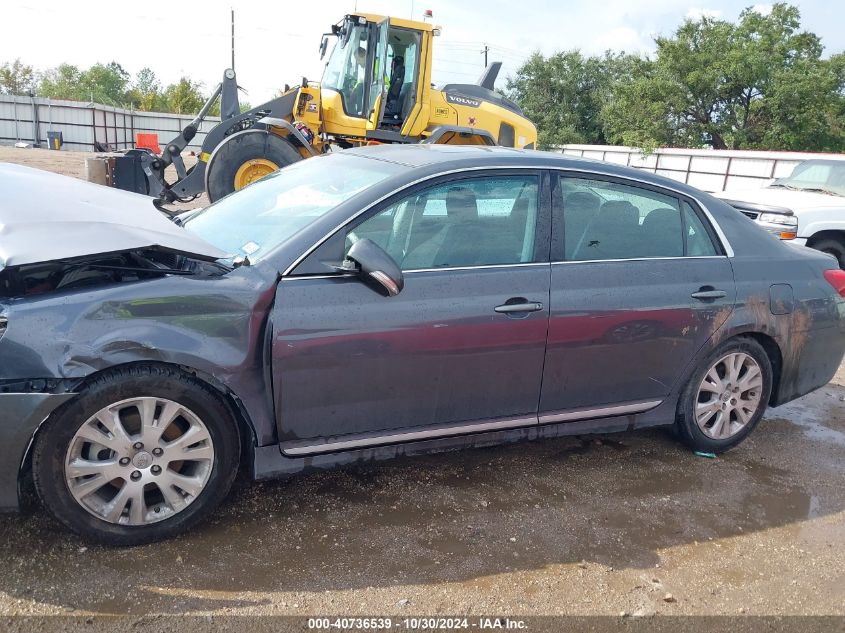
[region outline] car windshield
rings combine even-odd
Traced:
[[[818,161],[812,160],[803,162],[797,165],[790,176],[775,180],[771,186],[792,189],[817,192],[840,196],[845,196],[845,161]]]
[[[229,254],[231,259],[246,257],[253,264],[301,230],[358,193],[393,175],[401,169],[400,165],[339,153],[297,162],[221,199],[185,221],[184,227]]]

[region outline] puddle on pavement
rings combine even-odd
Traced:
[[[782,420],[798,426],[806,437],[811,440],[838,446],[845,446],[845,432],[832,427],[842,425],[845,419],[845,388],[839,385],[829,384],[822,389],[770,411],[765,418],[769,420]]]

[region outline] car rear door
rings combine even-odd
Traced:
[[[383,247],[403,268],[405,284],[400,294],[388,298],[349,274],[307,276],[295,273],[280,281],[273,313],[273,370],[280,437],[285,454],[300,455],[501,428],[536,424],[548,321],[550,212],[550,189],[541,172],[522,170],[455,176],[418,186],[380,205],[343,229],[347,238],[330,240],[310,256],[340,260],[353,241],[367,237]],[[341,248],[334,256],[325,252],[334,242]],[[308,271],[308,259],[298,268]]]
[[[685,368],[709,337],[724,323],[733,308],[736,292],[731,264],[705,212],[694,201],[672,191],[642,183],[586,174],[562,173],[553,181],[553,235],[549,334],[540,407],[540,423],[639,412],[656,406],[668,395]]]

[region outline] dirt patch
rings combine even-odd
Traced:
[[[97,157],[97,153],[58,150],[54,151],[45,149],[23,148],[0,146],[0,162],[12,163],[27,166],[81,179],[86,179],[85,166],[86,159]],[[181,203],[169,206],[178,209],[189,209],[208,205],[208,198],[204,194],[190,203]],[[176,180],[175,168],[171,166],[166,171],[166,177],[170,183]],[[193,166],[196,162],[196,157],[190,156],[184,156],[186,168]]]

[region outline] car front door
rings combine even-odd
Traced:
[[[540,407],[540,423],[638,412],[657,406],[669,393],[687,364],[718,327],[726,320],[735,302],[735,288],[732,267],[707,217],[692,199],[642,183],[573,174],[556,177],[553,188],[553,231],[550,328]]]
[[[549,276],[550,192],[542,172],[481,172],[471,177],[450,177],[414,187],[362,215],[308,257],[337,262],[357,239],[368,238],[383,248],[404,270],[404,289],[394,297],[383,296],[353,274],[301,275],[296,270],[309,270],[308,259],[279,283],[273,315],[273,369],[280,438],[285,454],[301,455],[491,429],[536,424],[548,319]]]

